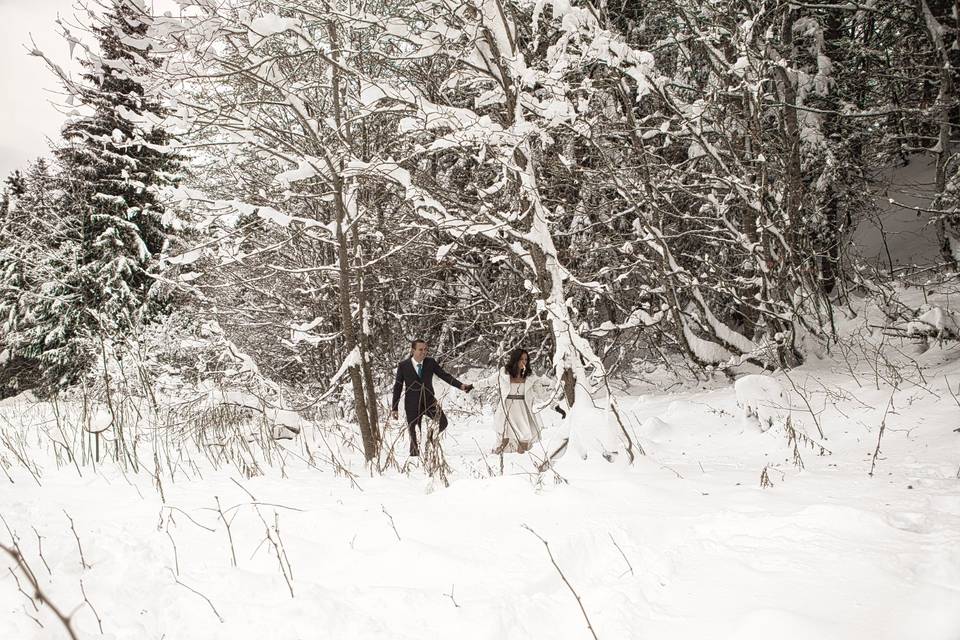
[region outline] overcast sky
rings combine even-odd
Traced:
[[[57,89],[56,79],[46,70],[41,59],[28,55],[24,45],[29,44],[31,32],[37,45],[61,65],[65,65],[68,59],[67,44],[57,37],[55,21],[58,12],[68,18],[71,14],[71,0],[0,0],[0,23],[4,35],[0,39],[0,58],[4,63],[0,72],[0,178],[4,178],[15,169],[23,167],[27,161],[48,152],[46,137],[56,138],[64,118],[49,102],[57,97],[49,92]]]

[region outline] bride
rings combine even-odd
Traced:
[[[533,409],[533,400],[538,386],[543,387],[549,386],[547,382],[531,373],[528,352],[522,349],[516,349],[510,353],[505,366],[494,375],[478,383],[477,388],[493,386],[495,380],[499,388],[499,395],[495,419],[495,426],[500,437],[500,443],[493,453],[515,452],[523,453],[529,450],[539,439],[543,426]]]

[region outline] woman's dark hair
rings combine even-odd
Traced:
[[[512,351],[508,356],[505,367],[505,371],[513,378],[526,378],[531,372],[530,356],[526,350],[518,348]],[[522,374],[519,370],[519,364],[522,354],[527,354],[527,362],[526,367]]]

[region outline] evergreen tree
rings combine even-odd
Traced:
[[[22,196],[25,189],[25,185],[24,178],[20,171],[21,170],[15,170],[12,174],[7,177],[5,181],[9,188],[10,195],[14,197]]]
[[[123,339],[143,321],[152,279],[150,273],[167,237],[156,189],[170,183],[178,161],[162,149],[169,139],[165,130],[145,124],[162,109],[145,88],[158,63],[151,50],[149,36],[151,19],[136,0],[108,0],[102,14],[91,15],[98,53],[88,53],[83,62],[82,83],[69,85],[75,100],[85,106],[85,114],[68,121],[62,129],[63,143],[55,152],[59,164],[57,214],[42,231],[50,249],[44,252],[39,268],[44,274],[31,313],[31,322],[16,339],[18,354],[42,362],[45,387],[55,388],[71,382],[91,363],[102,339]]]
[[[39,376],[40,364],[29,341],[33,319],[33,310],[51,278],[58,277],[46,268],[49,263],[48,252],[58,244],[50,232],[56,225],[56,204],[58,197],[55,177],[47,160],[39,158],[29,166],[25,175],[15,171],[17,197],[10,205],[4,220],[0,237],[0,349],[3,353],[3,367],[0,373],[0,397],[34,385]]]
[[[92,312],[110,333],[124,333],[132,327],[152,281],[148,273],[166,240],[161,208],[154,189],[167,183],[177,163],[159,148],[168,141],[167,133],[157,127],[145,130],[133,122],[145,114],[161,112],[159,104],[144,91],[144,83],[157,63],[147,43],[149,18],[133,0],[112,0],[102,23],[92,28],[99,41],[100,57],[85,61],[84,85],[78,98],[95,112],[66,124],[63,130],[64,145],[58,152],[66,181],[66,214],[77,221],[81,248],[75,282],[81,288],[83,308]]]

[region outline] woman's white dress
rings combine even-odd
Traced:
[[[550,386],[548,382],[535,376],[529,376],[521,382],[513,382],[505,371],[501,370],[496,374],[474,385],[478,388],[490,387],[496,383],[499,393],[497,399],[497,408],[495,416],[495,428],[504,452],[514,452],[528,450],[531,445],[539,440],[543,428],[540,420],[533,408],[535,402]]]

